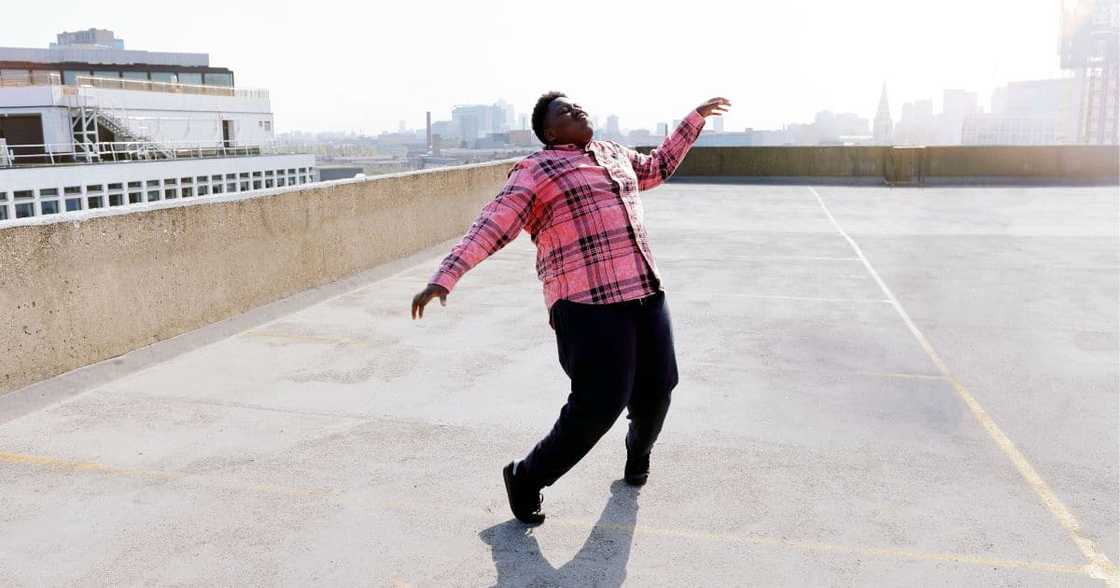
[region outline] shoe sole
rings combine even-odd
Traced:
[[[528,520],[518,516],[515,507],[514,509],[513,491],[512,487],[513,483],[513,464],[512,462],[503,468],[503,478],[507,496],[507,500],[510,508],[516,519],[527,525],[537,525],[543,523],[545,516],[542,514],[535,514]]]

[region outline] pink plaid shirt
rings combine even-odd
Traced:
[[[660,146],[647,156],[612,142],[592,140],[584,149],[575,145],[550,146],[515,163],[503,188],[483,209],[462,240],[451,251],[429,282],[451,290],[465,273],[517,237],[522,229],[529,233],[538,250],[536,266],[548,310],[560,298],[580,303],[607,304],[645,297],[660,290],[660,275],[650,250],[638,191],[656,187],[672,175],[702,130],[705,119],[693,110]]]

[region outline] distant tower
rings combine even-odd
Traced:
[[[873,137],[875,144],[884,145],[888,145],[892,144],[893,134],[893,122],[890,114],[888,101],[886,84],[884,82],[878,107],[873,126]]]

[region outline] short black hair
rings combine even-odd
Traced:
[[[540,142],[546,145],[548,144],[543,135],[544,129],[545,118],[547,114],[549,105],[557,98],[566,97],[566,94],[558,91],[551,91],[539,96],[532,113],[532,127],[533,131]]]

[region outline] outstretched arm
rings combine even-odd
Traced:
[[[672,175],[698,137],[704,125],[704,117],[712,115],[722,115],[730,105],[730,101],[724,98],[712,98],[693,110],[663,142],[660,146],[647,155],[629,149],[631,164],[637,176],[640,190],[648,190],[658,186]]]
[[[424,307],[433,298],[438,296],[442,304],[446,305],[446,297],[465,273],[501,249],[516,238],[528,219],[535,195],[533,176],[530,162],[523,160],[514,166],[505,185],[495,198],[487,204],[461,240],[444,259],[424,290],[415,296],[412,303],[412,316],[422,318]]]

